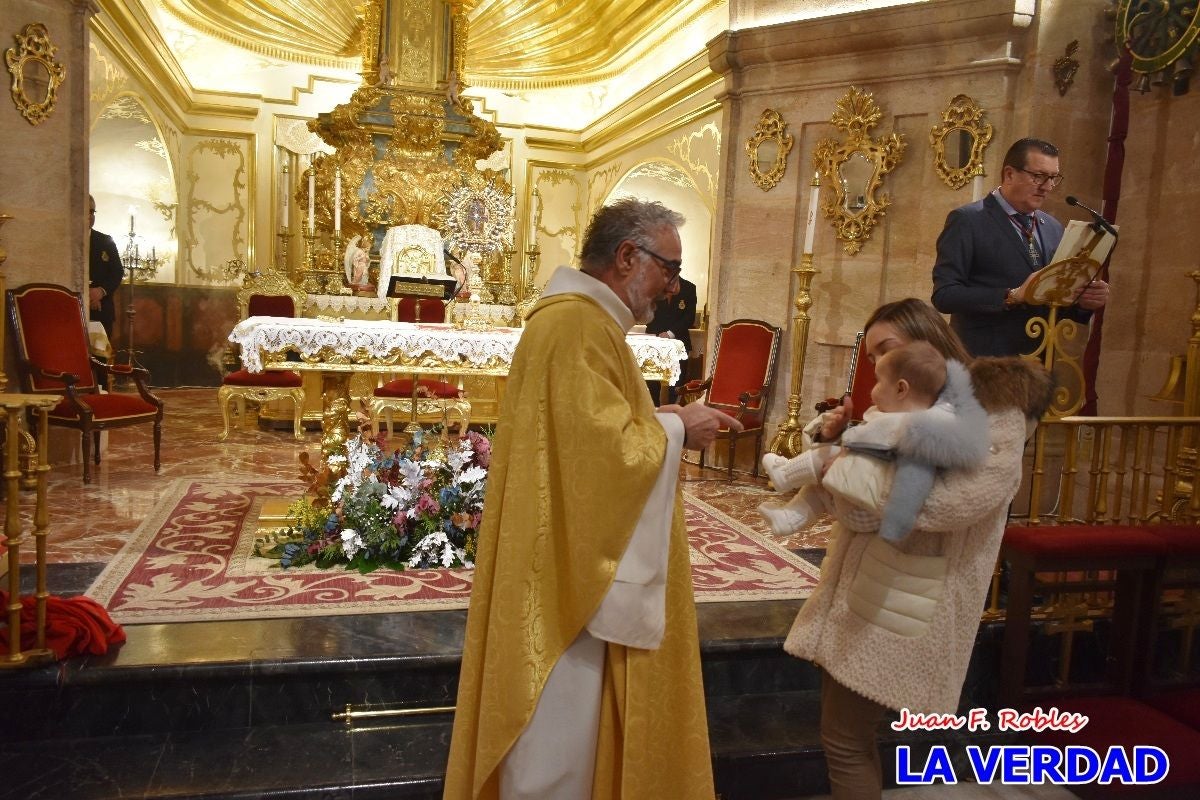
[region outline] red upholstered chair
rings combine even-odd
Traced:
[[[291,400],[294,409],[293,430],[296,440],[303,437],[302,418],[305,396],[301,374],[293,371],[268,371],[253,373],[243,368],[226,375],[218,392],[218,400],[222,411],[223,429],[218,439],[223,442],[228,436],[230,428],[229,406],[231,401],[236,402],[240,420],[245,420],[246,401],[264,403],[279,400]],[[285,277],[275,272],[261,272],[247,277],[238,295],[239,311],[242,319],[252,316],[295,317],[307,302],[306,296]]]
[[[751,319],[738,319],[720,326],[717,332],[711,371],[707,381],[690,381],[682,387],[680,395],[683,402],[692,402],[704,396],[706,404],[734,416],[743,424],[744,430],[738,434],[722,428],[717,437],[728,441],[728,479],[732,481],[737,442],[745,437],[755,437],[753,474],[758,475],[758,461],[776,368],[781,329],[765,322]],[[704,468],[704,451],[700,452],[700,467]]]
[[[118,364],[111,366],[89,355],[89,345],[81,297],[59,285],[34,283],[7,292],[11,326],[23,392],[63,395],[62,400],[50,411],[48,424],[80,430],[84,484],[91,481],[91,462],[100,463],[100,433],[109,429],[141,424],[153,424],[154,468],[159,471],[163,404],[145,385],[150,375],[145,369]],[[100,392],[110,373],[127,375],[134,381],[138,394]]]
[[[415,402],[417,407],[415,416],[442,416],[452,409],[456,411],[466,426],[472,409],[456,385],[445,380],[423,379],[415,376],[416,380]],[[371,415],[377,424],[381,415],[386,417],[390,430],[394,411],[413,416],[414,393],[413,378],[390,380],[374,390],[370,406]],[[438,299],[425,297],[401,296],[397,304],[397,321],[438,324],[445,322],[446,308],[444,302]]]

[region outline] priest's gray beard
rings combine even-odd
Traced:
[[[633,315],[637,324],[647,324],[653,320],[654,314],[654,304],[659,297],[651,295],[648,285],[649,279],[649,270],[642,269],[626,289]]]

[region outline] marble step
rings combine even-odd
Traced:
[[[0,676],[0,742],[22,739],[79,739],[325,723],[348,704],[406,707],[452,706],[456,698],[464,611],[254,621],[128,626],[129,641],[105,657],[89,657]],[[706,691],[709,697],[815,689],[819,682],[812,666],[783,654],[780,643],[799,602],[776,603],[724,603],[700,606],[701,649]]]
[[[0,798],[72,798],[76,800],[107,800],[111,798],[187,798],[325,800],[340,798],[439,798],[452,721],[448,714],[352,728],[332,723],[262,726],[253,728],[13,743],[0,746],[0,768],[8,778],[0,789]],[[818,732],[818,697],[811,691],[757,695],[729,695],[708,700],[708,711],[716,787],[723,800],[768,800],[818,794],[828,790]],[[881,728],[882,763],[891,765],[896,744],[909,743],[919,759],[933,743],[951,744],[952,751],[962,751],[959,734],[897,734]],[[977,736],[971,741],[990,743]]]

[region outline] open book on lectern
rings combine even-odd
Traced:
[[[1079,220],[1073,220],[1068,223],[1051,263],[1036,272],[1026,291],[1026,302],[1037,305],[1069,305],[1081,290],[1097,278],[1103,265],[1116,243],[1116,236],[1105,230],[1096,230],[1093,224]]]

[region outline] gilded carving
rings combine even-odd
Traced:
[[[145,108],[137,98],[131,95],[123,95],[116,98],[103,109],[100,115],[99,119],[118,119],[139,121],[148,125],[153,124]]]
[[[703,192],[709,201],[710,207],[715,207],[717,196],[717,177],[719,173],[721,142],[720,130],[715,123],[709,122],[699,129],[672,141],[668,148],[668,152],[675,154],[693,174],[703,178]],[[700,154],[709,147],[713,148],[711,162]],[[700,186],[700,181],[695,182]]]
[[[29,123],[36,126],[45,120],[54,109],[57,99],[57,90],[66,78],[66,67],[55,59],[58,48],[50,42],[47,29],[42,23],[32,23],[25,26],[20,34],[13,35],[18,45],[5,51],[5,59],[12,78],[10,91],[16,108]]]
[[[92,59],[90,103],[92,108],[105,108],[108,104],[108,99],[114,96],[123,89],[128,80],[127,76],[121,68],[111,60],[100,52],[95,43],[91,42],[89,46]]]
[[[1064,55],[1055,60],[1052,68],[1056,87],[1061,97],[1065,95],[1070,88],[1081,63],[1075,57],[1079,47],[1079,41],[1075,39],[1067,45]]]
[[[871,93],[853,87],[837,102],[831,122],[846,133],[844,142],[829,137],[818,142],[813,152],[813,164],[834,190],[835,197],[821,206],[825,216],[832,221],[838,239],[842,241],[845,252],[852,256],[859,251],[890,204],[890,197],[880,193],[884,176],[898,164],[907,145],[897,132],[875,141],[868,132],[882,118],[882,111],[876,104]]]
[[[594,213],[611,193],[619,181],[625,170],[622,163],[618,162],[591,174],[588,180],[588,201],[589,215]]]
[[[751,178],[764,191],[768,191],[777,185],[785,174],[787,157],[794,143],[794,137],[787,133],[787,124],[779,113],[773,109],[767,108],[762,113],[753,134],[746,142],[746,150]]]
[[[930,130],[930,140],[934,153],[935,170],[941,179],[952,189],[959,189],[977,175],[984,175],[983,154],[993,135],[992,125],[984,120],[984,111],[970,96],[959,94],[952,99],[946,109],[942,111],[942,122]]]
[[[219,216],[232,214],[230,251],[236,256],[244,252],[245,241],[243,235],[246,217],[245,199],[247,182],[246,158],[242,148],[237,142],[224,139],[209,139],[196,143],[189,152],[186,172],[188,192],[186,205],[188,220],[188,230],[181,242],[182,256],[190,272],[200,280],[213,281],[221,277],[223,266],[198,266],[193,259],[193,251],[201,244],[194,234],[198,227],[202,213]],[[232,158],[234,162],[231,170],[227,173],[230,184],[230,202],[219,205],[207,199],[194,196],[201,177],[196,166],[197,157],[205,153],[211,153],[223,161],[227,158]],[[212,171],[205,171],[210,177]]]
[[[403,11],[402,40],[399,66],[401,79],[411,83],[422,84],[429,82],[432,70],[432,33],[433,13],[432,0],[403,0]]]

